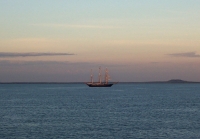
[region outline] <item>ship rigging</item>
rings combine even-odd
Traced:
[[[101,71],[101,67],[99,67],[99,82],[94,82],[93,79],[93,72],[91,68],[91,74],[90,79],[91,77],[91,82],[85,83],[90,87],[110,87],[114,84],[117,84],[115,83],[108,83],[108,82],[110,78],[110,76],[109,76],[107,68],[105,70],[105,80],[106,81],[102,82]]]

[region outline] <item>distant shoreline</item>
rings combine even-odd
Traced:
[[[118,82],[121,84],[128,84],[132,83],[139,84],[139,83],[143,84],[147,83],[145,84],[154,83],[162,83],[177,84],[192,83],[200,83],[200,82],[190,81],[186,81],[178,79],[171,79],[173,80],[165,81],[156,81],[140,82]],[[85,84],[85,82],[0,82],[0,84]]]

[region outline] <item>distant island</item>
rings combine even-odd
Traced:
[[[188,81],[183,80],[179,79],[170,79],[172,80],[164,81],[155,81],[143,82],[146,83],[200,83],[200,82]]]
[[[200,82],[188,81],[183,80],[179,79],[170,79],[172,80],[164,81],[156,81],[144,82],[147,83],[200,83]]]
[[[200,82],[191,81],[187,81],[179,79],[170,79],[172,80],[164,81],[155,81],[141,82],[118,82],[121,83],[173,83],[171,84],[178,83],[200,83]]]
[[[190,83],[190,81],[186,81],[179,79],[173,79],[166,82],[169,83]]]

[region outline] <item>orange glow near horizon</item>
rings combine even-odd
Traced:
[[[66,80],[64,72],[68,76],[68,80],[84,80],[83,74],[93,67],[101,65],[105,65],[118,72],[116,76],[126,74],[124,77],[120,77],[123,81],[130,80],[139,80],[143,81],[147,80],[166,79],[172,75],[181,78],[200,80],[197,74],[199,70],[200,48],[200,39],[199,41],[200,32],[199,28],[200,22],[198,13],[200,12],[200,1],[189,1],[183,0],[183,2],[173,1],[165,1],[161,2],[155,1],[148,2],[140,1],[100,2],[79,1],[75,4],[71,1],[62,1],[58,3],[54,1],[39,3],[36,1],[23,2],[23,6],[20,1],[4,1],[0,6],[0,13],[1,17],[0,28],[0,65],[1,63],[0,75],[9,75],[1,77],[1,81],[14,79],[16,73],[21,76],[15,78],[16,81],[22,77],[26,80],[34,73],[31,69],[34,68],[39,77],[40,72],[46,74],[39,79],[49,79],[49,75],[53,74],[60,76],[55,80]],[[29,56],[24,57],[20,56],[10,57],[3,56],[3,53],[55,53],[55,55]],[[56,55],[56,53],[70,53],[75,55]],[[32,5],[39,6],[36,12]],[[14,70],[7,70],[10,66]],[[55,9],[49,8],[53,6]],[[48,69],[46,73],[44,69]]]

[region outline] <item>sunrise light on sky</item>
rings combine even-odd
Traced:
[[[90,69],[94,70],[94,80],[97,80],[99,65],[103,70],[107,67],[111,76],[111,81],[127,82],[160,81],[166,81],[172,79],[181,79],[191,81],[200,81],[200,15],[200,0],[98,0],[17,0],[13,1],[9,0],[0,0],[0,82],[86,82],[90,80]]]

